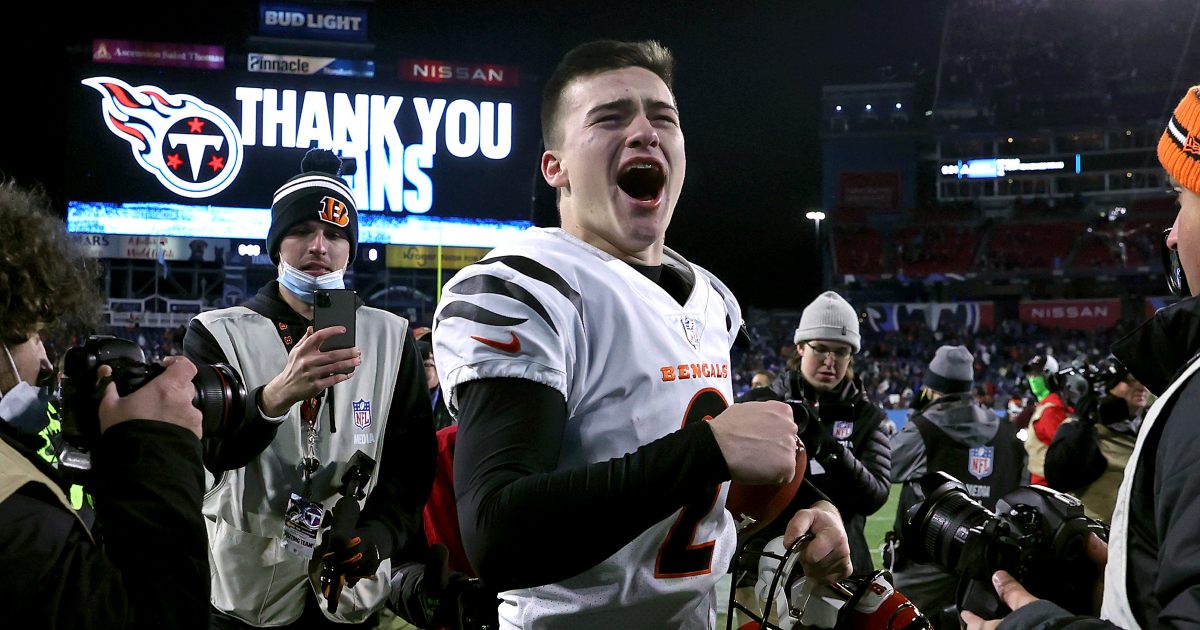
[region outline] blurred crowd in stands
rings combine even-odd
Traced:
[[[1020,410],[1029,394],[1021,369],[1031,357],[1041,354],[1053,356],[1064,366],[1081,357],[1093,363],[1107,356],[1109,346],[1128,330],[1127,326],[1097,331],[1083,331],[1047,329],[1010,320],[1000,323],[996,329],[972,331],[944,325],[935,332],[918,323],[906,324],[899,331],[873,331],[863,326],[863,350],[854,357],[852,368],[873,402],[886,409],[906,409],[919,388],[930,360],[940,345],[964,345],[975,357],[976,396],[981,403],[999,411]],[[751,379],[757,371],[764,370],[776,374],[783,370],[794,349],[791,338],[800,313],[789,311],[763,311],[748,309],[747,327],[752,339],[751,347],[735,353],[735,391],[739,396],[749,389]]]

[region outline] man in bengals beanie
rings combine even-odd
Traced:
[[[1200,278],[1200,85],[1189,89],[1174,111],[1158,144],[1158,156],[1179,199],[1179,213],[1164,242],[1168,250],[1172,288],[1181,292],[1183,300],[1159,310],[1153,318],[1113,345],[1112,352],[1158,399],[1147,412],[1117,496],[1107,547],[1092,535],[1086,546],[1087,556],[1104,568],[1101,618],[1116,628],[1153,628],[1195,625],[1200,619],[1200,562],[1196,562],[1196,540],[1200,539],[1200,467],[1194,465],[1200,438],[1200,365],[1200,300],[1188,294],[1182,277]],[[1002,600],[1012,609],[999,628],[1058,627],[1103,627],[1103,623],[1076,616],[1082,609],[1069,612],[1048,600],[1038,600],[1008,574],[1000,571],[992,579]],[[1068,577],[1087,595],[1096,577],[1076,572]],[[983,627],[983,620],[971,612],[962,613],[969,628]],[[1056,593],[1038,593],[1055,599]]]
[[[204,498],[211,569],[211,628],[374,626],[388,594],[391,556],[420,534],[421,511],[431,489],[436,452],[431,403],[421,360],[406,319],[359,303],[353,315],[356,346],[324,349],[325,342],[346,330],[340,325],[313,330],[317,291],[344,288],[343,274],[355,255],[359,223],[350,189],[338,176],[339,161],[331,152],[315,151],[305,157],[302,174],[288,179],[274,195],[267,245],[269,254],[278,267],[278,277],[241,305],[208,311],[193,317],[184,339],[184,354],[197,364],[227,363],[241,375],[246,390],[245,413],[229,415],[216,435],[206,435],[204,464],[220,480]],[[371,459],[364,503],[342,502],[342,479],[359,454]],[[297,526],[297,514],[308,515],[303,527]]]

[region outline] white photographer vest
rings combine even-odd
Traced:
[[[247,466],[213,477],[205,471],[209,486],[204,505],[213,575],[211,602],[219,610],[257,626],[279,626],[296,620],[303,612],[307,588],[313,591],[325,612],[326,604],[314,579],[320,567],[280,547],[284,514],[291,493],[305,494],[300,462],[305,456],[305,430],[298,403],[289,412],[272,443]],[[363,306],[357,310],[356,339],[363,360],[351,379],[332,387],[337,433],[330,434],[328,397],[324,398],[318,414],[318,458],[321,463],[307,498],[330,509],[339,497],[338,488],[347,463],[358,449],[375,459],[377,465],[366,488],[368,496],[375,486],[382,464],[385,431],[408,325],[406,320],[387,312]],[[215,338],[232,366],[242,375],[248,393],[272,380],[286,366],[287,352],[272,321],[243,306],[202,313],[196,317]],[[361,622],[383,605],[388,591],[391,561],[383,560],[374,580],[360,580],[354,588],[343,589],[336,614],[326,616],[344,622]]]

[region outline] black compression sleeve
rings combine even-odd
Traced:
[[[640,448],[624,457],[566,470],[556,470],[567,415],[563,397],[552,388],[523,379],[484,379],[457,386],[460,428],[455,455],[455,486],[464,546],[475,570],[489,586],[501,591],[556,582],[578,574],[606,559],[647,529],[689,502],[708,496],[718,484],[729,479],[728,469],[708,423],[695,423]],[[570,553],[542,553],[536,562],[529,562],[531,552],[570,549]]]

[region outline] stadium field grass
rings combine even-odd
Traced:
[[[887,503],[874,514],[868,517],[864,528],[865,538],[872,551],[872,555],[876,570],[882,567],[882,559],[880,549],[886,533],[892,529],[895,521],[897,507],[900,495],[901,485],[895,484],[891,488]]]

